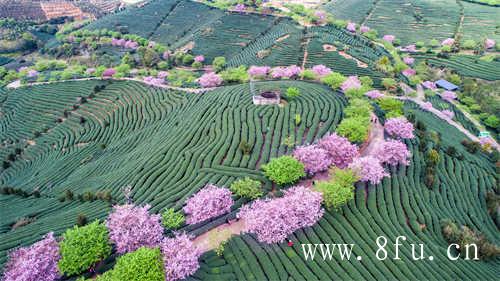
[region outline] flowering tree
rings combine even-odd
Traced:
[[[368,26],[362,25],[360,27],[360,31],[361,33],[365,33],[370,31],[370,28]]]
[[[457,98],[456,94],[454,92],[450,91],[445,91],[440,94],[441,98],[445,100],[446,101],[450,102],[450,103]]]
[[[303,163],[305,171],[309,174],[313,174],[318,172],[327,170],[332,163],[332,159],[329,157],[329,153],[325,150],[315,145],[304,146],[298,147],[294,150],[293,155],[296,159]]]
[[[415,44],[412,44],[408,45],[403,48],[401,48],[401,51],[412,53],[413,53],[417,51],[416,46]]]
[[[252,77],[257,78],[263,78],[267,76],[271,69],[269,66],[252,66],[248,69],[247,73]]]
[[[494,47],[495,47],[496,44],[495,40],[491,39],[487,39],[489,38],[485,39],[484,45],[486,49],[490,49]]]
[[[198,55],[194,57],[194,61],[196,62],[203,63],[205,61],[205,57],[202,55]]]
[[[356,31],[356,24],[352,22],[348,22],[346,27],[346,31],[347,30],[352,33],[355,33]]]
[[[345,168],[351,163],[353,159],[359,155],[358,147],[354,144],[350,143],[348,139],[344,137],[339,136],[334,133],[322,137],[318,143],[319,147],[327,151],[332,162],[336,167],[341,168]]]
[[[456,41],[452,38],[448,38],[444,40],[441,43],[442,46],[452,46],[455,42]]]
[[[197,81],[202,87],[207,88],[214,87],[218,86],[222,84],[223,80],[219,75],[214,72],[209,72],[211,73],[206,73],[201,76]]]
[[[162,57],[164,60],[168,60],[170,57],[170,51],[167,50],[163,52]]]
[[[31,69],[32,70],[28,70],[27,75],[28,78],[34,78],[38,76],[39,74],[39,72],[35,70]]]
[[[141,207],[130,204],[125,204],[127,205],[115,206],[112,213],[109,216],[106,222],[106,225],[109,231],[110,240],[116,245],[116,249],[118,253],[122,253],[131,252],[143,246],[150,247],[155,247],[159,245],[163,237],[163,228],[161,222],[160,215],[149,214],[149,205]]]
[[[395,41],[395,36],[393,35],[384,35],[382,39],[387,42],[389,43],[393,43],[394,39]]]
[[[409,157],[411,157],[411,153],[403,142],[395,140],[388,140],[383,143],[379,148],[377,152],[377,158],[383,163],[395,166],[399,164],[405,165],[409,165]]]
[[[166,71],[159,71],[157,75],[157,78],[164,79],[168,76],[168,72]]]
[[[454,118],[454,112],[449,110],[442,110],[441,113],[446,117],[444,118],[450,119],[450,120]]]
[[[165,79],[163,78],[158,78],[150,76],[147,76],[143,78],[144,83],[149,84],[147,85],[159,86],[164,84]]]
[[[343,92],[345,92],[350,89],[360,89],[362,85],[361,84],[361,83],[357,76],[349,76],[341,85],[340,87]]]
[[[287,78],[287,79],[295,77],[299,75],[301,71],[301,68],[295,65],[291,65],[293,66],[283,67],[275,67],[271,69],[271,74],[272,78],[278,79]]]
[[[313,191],[303,186],[297,186],[284,191],[284,196],[280,198],[261,200],[257,200],[252,203],[243,206],[237,216],[245,221],[246,227],[246,231],[256,234],[259,241],[267,243],[275,243],[284,241],[288,235],[301,228],[314,225],[322,216],[324,211],[321,207],[322,199],[321,193]]]
[[[112,68],[109,68],[105,70],[104,71],[102,74],[103,77],[111,77],[116,74],[116,70]]]
[[[366,96],[372,99],[376,99],[380,98],[384,96],[384,94],[383,94],[378,90],[371,90],[373,91],[369,91],[365,93],[365,97]]]
[[[246,6],[244,4],[238,3],[240,4],[235,4],[237,5],[233,6],[233,10],[237,12],[242,13],[246,11]]]
[[[165,238],[161,245],[161,251],[163,256],[165,276],[165,281],[173,281],[183,279],[196,272],[199,267],[199,263],[198,259],[202,252],[195,246],[191,240],[191,237],[182,232],[182,234],[178,234],[173,238]]]
[[[428,111],[432,109],[433,107],[432,103],[430,102],[425,102],[419,106],[424,110]]]
[[[209,219],[229,212],[234,202],[231,196],[232,195],[230,190],[225,188],[221,188],[211,184],[207,184],[207,185],[187,200],[183,209],[187,216],[186,222],[189,224],[195,224]]]
[[[410,68],[406,69],[401,72],[404,76],[408,77],[416,75],[416,71],[413,69]]]
[[[437,88],[436,84],[434,82],[430,81],[425,81],[422,83],[423,87],[424,87],[431,90],[436,90]]]
[[[414,63],[415,59],[411,57],[404,57],[403,59],[404,63],[410,65]]]
[[[332,71],[332,70],[324,65],[316,65],[312,67],[312,71],[314,72],[316,76],[320,78],[325,76],[333,72]]]
[[[402,117],[395,117],[397,118],[393,118],[387,119],[384,125],[385,131],[391,136],[397,138],[405,139],[409,139],[414,138],[413,130],[414,130],[413,124]]]
[[[41,240],[28,247],[17,249],[9,254],[9,260],[6,264],[4,270],[4,275],[1,281],[50,281],[58,279],[60,276],[57,265],[60,256],[58,244],[54,237],[52,232],[50,232]]]
[[[384,169],[380,162],[377,158],[370,156],[355,158],[353,162],[348,166],[360,177],[361,181],[369,182],[373,184],[379,184],[384,177],[388,177],[389,175]]]

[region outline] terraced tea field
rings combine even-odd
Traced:
[[[50,230],[59,233],[74,224],[78,213],[84,213],[90,218],[103,218],[109,209],[108,205],[99,201],[91,203],[69,202],[59,203],[58,198],[68,189],[79,195],[87,191],[111,191],[113,197],[122,200],[120,188],[127,185],[133,186],[133,198],[138,203],[151,203],[155,212],[167,207],[180,207],[187,197],[208,182],[226,186],[238,177],[250,176],[265,181],[264,177],[257,171],[259,166],[273,157],[289,152],[283,141],[289,137],[297,143],[311,142],[334,128],[341,118],[344,99],[323,86],[296,82],[272,82],[257,84],[256,87],[272,89],[295,86],[307,94],[285,107],[256,107],[252,103],[248,85],[228,87],[202,95],[182,93],[149,88],[135,82],[114,82],[85,103],[74,109],[78,97],[89,95],[95,85],[103,82],[72,82],[40,86],[2,93],[1,139],[3,144],[2,159],[19,148],[23,151],[1,175],[1,186],[12,186],[30,192],[37,188],[43,197],[22,199],[14,196],[1,195],[2,229],[0,248],[2,253],[18,245],[31,243]],[[10,231],[10,226],[20,217],[36,217],[35,223]],[[252,155],[243,155],[238,147],[243,139],[253,146]],[[301,114],[301,125],[295,126],[295,114]],[[27,114],[34,115],[28,122],[21,117]],[[12,200],[19,201],[15,205],[23,208],[12,208]],[[5,255],[1,254],[1,263],[5,263]],[[65,110],[70,113],[66,119],[63,114]],[[63,121],[59,123],[55,119],[62,117]],[[82,125],[80,117],[86,119]]]

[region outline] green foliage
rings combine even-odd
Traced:
[[[262,196],[263,194],[262,190],[261,189],[262,185],[261,182],[252,179],[248,177],[243,178],[245,179],[240,179],[236,181],[231,184],[230,189],[233,193],[239,196],[244,197],[251,199],[255,199]]]
[[[185,217],[182,212],[176,212],[174,208],[170,208],[165,210],[162,214],[162,222],[164,227],[168,229],[176,229],[183,225],[185,221]]]
[[[331,210],[338,209],[354,198],[354,183],[359,180],[359,179],[352,170],[348,169],[334,169],[332,177],[329,181],[320,181],[314,185],[314,189],[322,193],[325,206]]]
[[[295,182],[300,178],[305,176],[304,165],[298,160],[291,156],[283,156],[276,158],[272,158],[270,162],[262,166],[265,176],[277,184],[281,185],[290,184]]]
[[[242,66],[237,67],[233,68],[228,68],[220,73],[220,75],[225,82],[229,82],[229,83],[233,82],[242,83],[246,82],[249,80],[249,76],[246,70],[246,67],[242,65]]]
[[[301,75],[303,79],[308,80],[312,80],[316,79],[316,75],[311,69],[307,69],[303,71],[302,71]]]
[[[329,86],[333,89],[335,90],[338,89],[347,78],[340,73],[336,72],[333,72],[328,75],[322,78],[321,81],[323,83]]]
[[[69,229],[63,234],[63,238],[60,244],[61,259],[58,264],[59,269],[63,274],[72,275],[82,273],[97,262],[107,257],[111,254],[111,247],[108,240],[108,232],[105,225],[96,220],[95,222],[82,227],[75,226],[71,229]]]
[[[193,63],[194,59],[193,55],[189,54],[186,54],[182,56],[182,64],[185,65],[191,65]]]
[[[301,121],[301,115],[299,114],[295,114],[294,121],[295,119],[295,125],[298,126],[300,125]]]
[[[490,115],[483,121],[486,126],[496,129],[499,129],[500,127],[500,120],[497,116],[493,115]]]
[[[142,247],[135,251],[124,255],[118,258],[117,262],[112,270],[101,276],[95,280],[102,281],[121,281],[125,280],[130,281],[161,281],[165,280],[165,276],[163,262],[160,250],[157,248],[154,249]]]
[[[350,102],[349,106],[347,106],[344,110],[344,114],[348,117],[361,117],[368,118],[370,117],[370,113],[373,109],[373,108],[370,103],[370,102],[365,99],[361,99],[357,98],[359,99],[352,99]]]
[[[287,99],[292,100],[300,96],[300,90],[298,88],[294,87],[288,87],[286,91],[286,95]]]
[[[385,113],[391,115],[389,116],[395,117],[403,115],[403,109],[404,103],[396,99],[388,97],[385,98],[377,99],[377,103],[380,107],[381,109],[385,111]]]
[[[374,82],[373,81],[371,77],[367,76],[361,76],[359,79],[363,87],[370,88],[372,87]]]
[[[462,46],[464,49],[468,49],[470,50],[475,48],[477,44],[476,43],[474,40],[470,39],[469,40],[465,40],[462,44]]]
[[[225,66],[226,65],[226,61],[225,57],[222,57],[218,56],[220,57],[215,57],[213,60],[212,65],[215,71],[218,72],[222,70]]]
[[[446,76],[446,80],[447,80],[452,83],[456,85],[460,85],[462,83],[462,79],[461,78],[458,74],[452,73],[451,73]]]
[[[173,70],[169,71],[169,74],[167,78],[171,85],[180,87],[181,86],[192,83],[197,79],[191,71],[176,69],[177,70]]]
[[[381,83],[384,87],[385,88],[389,90],[395,88],[397,84],[397,81],[395,79],[391,78],[383,78]]]
[[[362,117],[352,117],[343,119],[337,128],[336,131],[338,134],[347,138],[352,142],[356,142],[360,143],[365,141],[368,137],[369,123],[369,119]]]

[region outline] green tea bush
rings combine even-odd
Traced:
[[[236,181],[231,184],[230,189],[233,193],[239,196],[244,197],[251,199],[255,199],[263,195],[263,193],[261,189],[262,184],[259,181],[250,179],[249,177],[245,177],[244,179],[240,179]]]
[[[185,221],[185,216],[180,212],[176,212],[173,208],[169,208],[162,213],[162,222],[164,227],[168,229],[176,229],[183,225]]]
[[[298,160],[291,156],[282,156],[278,158],[273,158],[270,162],[262,166],[265,175],[271,180],[277,184],[281,185],[294,183],[295,182],[302,177],[305,176],[304,165]]]

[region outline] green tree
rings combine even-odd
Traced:
[[[354,183],[359,180],[359,179],[353,171],[349,169],[334,169],[332,179],[328,181],[320,181],[315,184],[314,189],[322,193],[325,206],[331,210],[337,209],[344,205],[348,202],[354,198]]]
[[[338,89],[347,78],[341,74],[337,72],[332,72],[321,79],[321,82],[329,86],[333,89],[335,90]]]
[[[244,197],[251,199],[255,199],[263,195],[263,193],[261,189],[262,185],[261,182],[252,179],[248,177],[243,178],[245,179],[240,179],[236,181],[231,184],[230,189],[233,193],[239,196]]]
[[[399,116],[403,115],[403,106],[404,104],[400,101],[393,98],[387,97],[385,98],[377,99],[377,103],[380,107],[381,109],[385,111],[385,113],[390,115],[393,117]]]
[[[105,225],[96,220],[95,222],[82,227],[75,226],[71,229],[69,229],[63,234],[63,238],[59,245],[60,249],[61,258],[58,264],[59,269],[63,274],[72,275],[82,273],[97,262],[107,257],[111,254],[111,247],[108,240],[108,231]]]
[[[226,82],[232,83],[231,82],[243,83],[248,81],[249,80],[249,76],[246,70],[246,67],[242,65],[242,66],[237,67],[233,68],[228,68],[220,73],[221,78]]]
[[[483,122],[485,122],[483,123],[489,127],[496,129],[500,128],[500,120],[497,116],[493,115],[489,115]]]
[[[185,221],[185,216],[181,213],[183,212],[176,212],[174,208],[169,208],[162,213],[162,222],[164,227],[168,229],[176,229],[183,225]]]
[[[125,281],[123,280],[132,281],[165,281],[165,276],[163,262],[161,253],[158,247],[153,249],[145,247],[142,247],[137,250],[119,257],[113,269],[100,276],[95,280],[100,281]]]
[[[269,179],[277,184],[281,185],[294,183],[300,178],[305,176],[304,165],[292,156],[282,156],[280,157],[271,159],[270,162],[262,166],[264,173]]]

